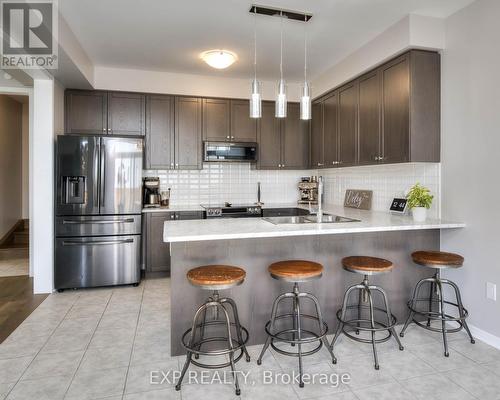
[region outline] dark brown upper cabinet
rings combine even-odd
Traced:
[[[262,117],[258,123],[258,142],[259,154],[257,166],[260,169],[304,169],[308,168],[309,160],[309,122],[300,120],[300,111],[298,103],[288,103],[287,118],[283,119],[279,119],[275,117],[275,106],[273,102],[262,102]]]
[[[438,53],[418,50],[412,50],[381,67],[382,91],[381,99],[383,152],[381,161],[385,163],[408,162],[440,162],[440,57]]]
[[[145,134],[145,95],[141,94],[121,92],[91,91],[77,90],[67,90],[65,94],[65,132],[70,133],[95,134],[108,134],[141,136]]]
[[[144,160],[146,169],[172,169],[175,167],[174,154],[174,106],[175,100],[173,96],[164,95],[151,95],[146,97],[146,127],[145,150],[145,158]]]
[[[202,123],[202,99],[194,97],[176,97],[175,100],[175,149],[174,154],[175,160],[174,164],[176,169],[202,169],[202,133],[201,129]]]
[[[381,161],[381,147],[382,143],[381,130],[381,72],[378,69],[359,78],[359,164],[372,164]]]
[[[297,103],[288,103],[287,112],[287,117],[281,121],[281,142],[282,146],[281,157],[281,168],[290,169],[304,169],[308,168],[309,162],[309,122],[300,119],[300,105]]]
[[[324,108],[322,99],[312,102],[312,122],[311,126],[310,149],[310,166],[313,168],[320,168],[324,166]]]
[[[96,134],[107,134],[107,92],[99,91],[66,90],[65,95],[65,133]]]
[[[230,112],[231,108],[230,104],[230,100],[224,99],[210,99],[208,98],[203,100],[203,139],[210,141],[231,141],[230,122]]]
[[[338,147],[339,155],[338,166],[351,166],[357,164],[357,155],[358,103],[358,82],[354,81],[338,89]]]
[[[339,99],[338,92],[334,91],[323,99],[323,137],[324,159],[324,167],[333,167],[338,166],[340,161],[339,146],[338,123],[338,111],[339,107],[338,100]]]
[[[231,140],[237,142],[257,142],[257,124],[256,119],[250,118],[249,111],[249,100],[230,100],[231,120],[230,126]]]
[[[262,117],[259,119],[257,124],[258,128],[258,169],[279,169],[281,166],[281,125],[280,120],[275,117],[274,102],[264,102],[262,104]]]
[[[440,162],[440,57],[438,53],[420,50],[412,50],[315,100],[313,104],[313,117],[311,133],[311,168],[409,162]]]
[[[203,100],[203,139],[209,141],[255,142],[257,135],[256,120],[249,118],[249,102],[244,100],[214,99],[208,98]]]
[[[114,92],[108,92],[108,133],[118,135],[128,135],[139,136],[145,134],[145,95],[136,93]]]

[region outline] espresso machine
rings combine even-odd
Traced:
[[[159,177],[143,177],[143,204],[144,208],[153,208],[160,207],[160,181]]]
[[[312,176],[310,177],[302,177],[300,182],[298,183],[299,195],[299,199],[298,204],[318,205],[318,190],[319,184],[317,176]]]

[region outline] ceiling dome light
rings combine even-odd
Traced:
[[[200,58],[204,61],[210,66],[217,69],[224,69],[228,67],[234,63],[237,59],[237,55],[230,51],[217,49],[215,50],[211,50],[201,53]]]

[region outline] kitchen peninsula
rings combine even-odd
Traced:
[[[360,277],[343,270],[339,262],[343,257],[353,255],[369,255],[390,259],[396,266],[391,273],[373,277],[373,282],[381,285],[386,289],[392,304],[392,310],[400,322],[407,315],[406,303],[416,282],[423,277],[432,275],[432,271],[415,265],[411,262],[410,255],[412,251],[423,249],[436,250],[440,249],[440,230],[462,228],[465,224],[430,219],[422,223],[414,223],[411,217],[379,212],[355,210],[336,206],[324,208],[325,213],[351,218],[358,221],[339,223],[274,224],[262,218],[226,219],[211,219],[191,221],[165,221],[163,241],[170,244],[171,264],[171,355],[182,355],[181,334],[191,325],[193,313],[209,294],[190,285],[186,278],[186,271],[196,266],[211,264],[227,264],[243,267],[247,274],[244,283],[236,289],[222,292],[235,300],[238,305],[240,319],[250,332],[250,344],[264,343],[265,337],[264,324],[268,320],[274,298],[280,293],[290,289],[290,284],[272,279],[266,269],[270,263],[285,259],[305,259],[321,263],[325,267],[322,278],[307,284],[303,284],[302,290],[314,292],[322,305],[324,317],[331,331],[336,325],[335,313],[339,307],[345,288],[358,281]]]

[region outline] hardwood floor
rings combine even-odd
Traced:
[[[48,295],[44,294],[34,295],[32,289],[33,279],[28,276],[13,276],[9,277],[0,277],[0,344],[29,316]]]

